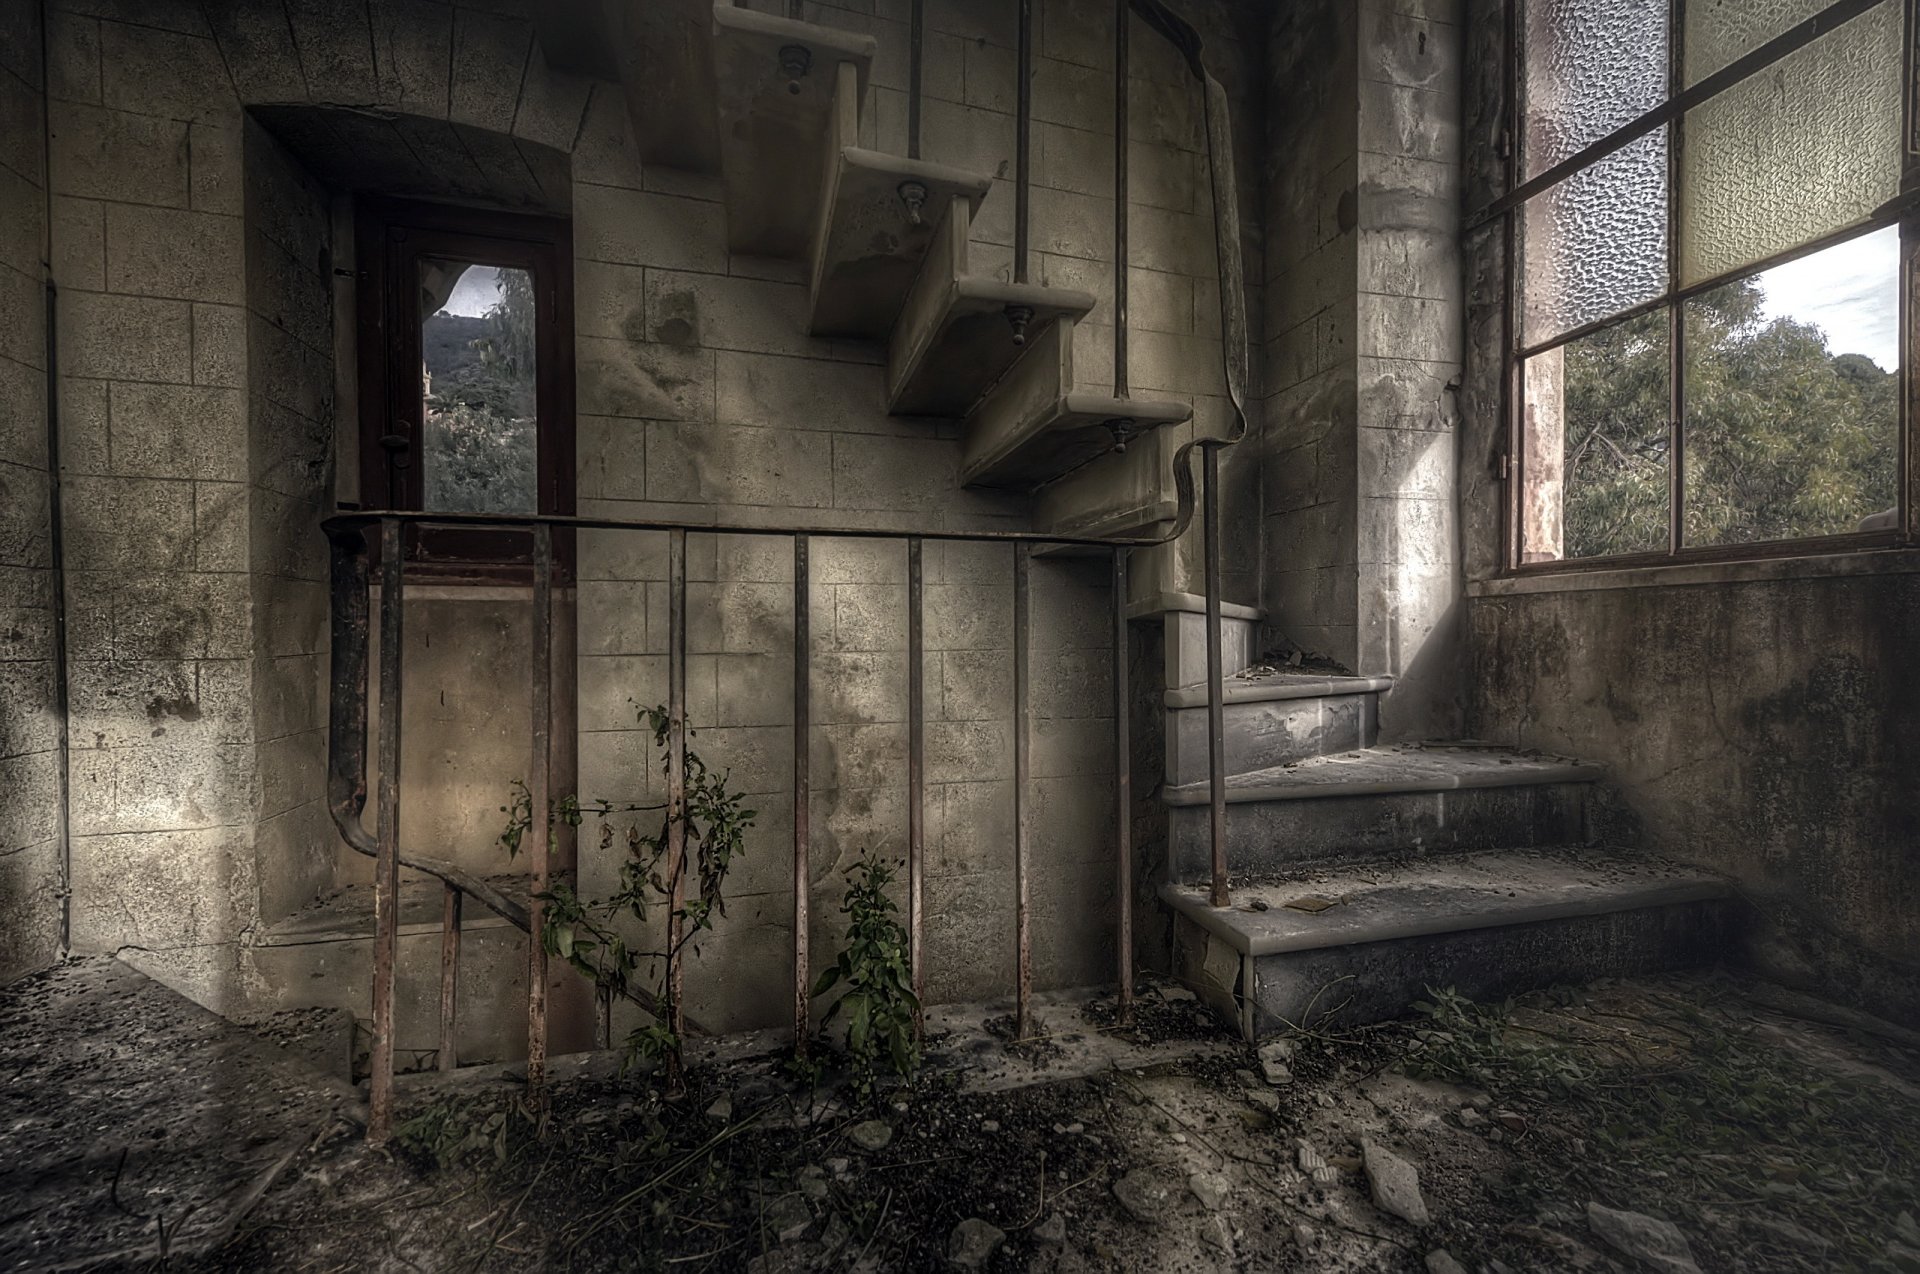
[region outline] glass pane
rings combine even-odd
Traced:
[[[1658,296],[1665,290],[1667,275],[1667,142],[1664,128],[1643,137],[1541,193],[1525,205],[1523,228],[1524,341],[1532,345]]]
[[[1890,227],[1701,295],[1685,304],[1687,335],[1684,392],[1685,429],[1686,543],[1711,545],[1830,535],[1871,528],[1896,506],[1898,451],[1897,369],[1897,231]]]
[[[1667,311],[1663,308],[1578,339],[1527,360],[1524,368],[1521,561],[1534,562],[1666,550],[1669,537],[1670,358]]]
[[[1898,142],[1901,14],[1896,0],[1888,0],[1686,114],[1683,139],[1681,271],[1684,284],[1725,273],[1854,223],[1897,193],[1900,158]]]
[[[1527,0],[1525,34],[1525,176],[1530,178],[1662,103],[1668,91],[1668,0]]]
[[[1833,0],[1688,0],[1685,12],[1684,53],[1686,82],[1689,86],[1719,70],[1793,26],[1827,7]]]
[[[419,267],[422,322],[423,464],[424,508],[444,512],[537,513],[537,445],[535,339],[535,296],[530,273],[522,270],[422,258]]]

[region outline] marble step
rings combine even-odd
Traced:
[[[1378,741],[1378,696],[1392,687],[1392,678],[1283,673],[1260,675],[1239,674],[1226,678],[1223,711],[1226,773],[1241,774],[1288,764],[1323,755],[1370,748]],[[1169,785],[1203,783],[1209,771],[1207,692],[1205,684],[1169,689],[1164,696],[1167,713],[1165,771]]]
[[[1495,848],[1517,848],[1586,842],[1589,789],[1604,773],[1599,767],[1566,758],[1520,753],[1490,745],[1414,744],[1360,749],[1228,777],[1227,861],[1234,875],[1285,872],[1307,863]],[[1169,809],[1169,880],[1194,881],[1206,877],[1210,855],[1209,785],[1203,781],[1168,787],[1162,796]]]
[[[1402,1015],[1431,988],[1451,987],[1474,998],[1496,998],[1551,985],[1649,973],[1712,963],[1735,941],[1742,914],[1733,884],[1704,870],[1608,851],[1557,847],[1545,850],[1481,852],[1411,863],[1324,868],[1235,890],[1231,908],[1211,908],[1203,886],[1163,885],[1161,899],[1175,915],[1175,972],[1253,1040],[1301,1027],[1360,1024]]]

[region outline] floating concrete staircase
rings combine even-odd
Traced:
[[[1209,905],[1210,818],[1204,685],[1166,693],[1168,862],[1159,897],[1174,915],[1176,968],[1252,1039],[1334,1014],[1350,1024],[1395,1016],[1432,986],[1452,986],[1476,996],[1502,995],[1554,982],[1639,973],[1710,961],[1726,942],[1737,917],[1730,884],[1710,873],[1592,845],[1590,806],[1603,771],[1587,763],[1476,743],[1378,745],[1380,698],[1391,691],[1391,678],[1255,673],[1230,678],[1225,697],[1227,856],[1234,888],[1228,909]]]
[[[735,7],[657,0],[609,21],[616,37],[650,41],[647,64],[622,67],[643,162],[720,172],[727,210],[729,247],[737,253],[808,261],[810,333],[886,342],[888,407],[893,414],[963,419],[963,484],[1029,490],[1051,481],[1147,432],[1191,418],[1189,404],[1086,393],[1074,377],[1073,325],[1092,311],[1096,299],[1085,291],[1012,282],[974,272],[969,260],[972,221],[992,184],[991,176],[860,147],[860,105],[876,46],[873,37]],[[690,119],[689,100],[709,102],[712,121]],[[1110,536],[1141,530],[1134,519],[1099,528]]]

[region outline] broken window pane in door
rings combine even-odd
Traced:
[[[1667,310],[1661,309],[1602,329],[1525,360],[1523,369],[1521,561],[1534,562],[1664,551],[1669,541],[1670,358]]]
[[[1896,508],[1898,475],[1898,232],[1891,226],[1687,300],[1684,409],[1685,543],[1697,545],[1744,543],[1849,533]]]
[[[1720,276],[1854,224],[1898,193],[1902,15],[1897,0],[1884,2],[1686,113],[1680,157],[1680,268],[1682,285]]]
[[[530,513],[537,512],[538,466],[536,391],[536,307],[532,276],[527,270],[424,258],[420,262],[423,507],[440,512]]]

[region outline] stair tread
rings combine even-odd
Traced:
[[[857,75],[856,102],[878,47],[875,37],[721,4],[713,8],[713,60],[719,116],[720,162],[726,194],[729,248],[736,252],[773,257],[801,257],[808,250],[818,209],[840,63],[852,64]],[[806,49],[809,59],[805,73],[793,78],[781,65],[784,48]]]
[[[1659,859],[1627,856],[1615,851],[1572,848],[1555,850],[1483,851],[1408,862],[1328,866],[1305,870],[1283,882],[1238,885],[1230,909],[1211,908],[1204,885],[1164,884],[1160,892],[1165,903],[1247,955],[1263,956],[1593,915],[1734,896],[1733,884],[1712,872]],[[1310,897],[1338,901],[1317,914],[1288,907],[1287,902]]]
[[[1226,786],[1229,803],[1596,781],[1605,775],[1601,767],[1575,759],[1514,750],[1486,744],[1459,745],[1403,744],[1343,752],[1227,777]],[[1208,782],[1200,781],[1166,789],[1165,803],[1176,806],[1206,804],[1210,794]]]
[[[1007,282],[990,277],[960,276],[949,280],[945,299],[929,330],[893,369],[889,410],[895,415],[965,415],[1059,318],[1084,316],[1094,308],[1097,298],[1082,290]],[[1006,310],[1016,305],[1031,310],[1024,343],[1016,346]]]
[[[1123,399],[1098,394],[1068,393],[1055,400],[1050,408],[1028,421],[1026,430],[990,455],[975,457],[963,466],[962,485],[1026,489],[1056,479],[1114,448],[1115,436],[1110,423],[1124,420],[1131,427],[1130,439],[1151,429],[1184,422],[1193,415],[1190,404],[1173,400]]]
[[[1261,702],[1383,692],[1391,689],[1395,679],[1389,675],[1353,676],[1318,673],[1266,673],[1251,677],[1245,672],[1224,679],[1225,703]],[[1208,701],[1207,685],[1202,682],[1166,690],[1165,706],[1172,708],[1205,707]]]
[[[940,214],[956,198],[975,211],[993,183],[989,175],[848,145],[840,151],[830,203],[826,206],[816,255],[809,331],[816,336],[883,338],[891,330],[937,231]],[[912,222],[899,187],[909,181],[920,184],[924,199],[918,224]]]

